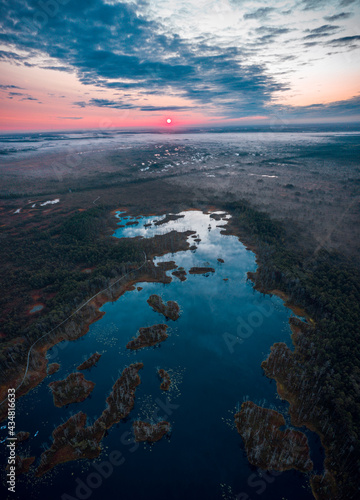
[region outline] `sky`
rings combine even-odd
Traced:
[[[267,124],[283,126],[294,123],[360,122],[360,0],[278,0],[272,1],[234,0],[0,0],[0,131],[85,129],[92,128],[201,126]]]

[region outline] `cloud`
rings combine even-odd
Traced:
[[[47,3],[36,0],[3,0],[0,4],[0,11],[3,27],[0,37],[0,43],[8,46],[8,50],[0,51],[0,57],[19,65],[30,66],[67,73],[73,72],[81,84],[91,86],[90,97],[84,91],[72,105],[81,109],[90,106],[111,109],[134,109],[146,112],[169,111],[181,111],[200,107],[223,116],[265,115],[269,109],[276,109],[273,99],[274,93],[279,100],[279,92],[288,90],[288,83],[271,74],[271,58],[280,61],[290,61],[300,55],[294,44],[281,45],[278,38],[292,33],[294,29],[278,18],[285,8],[291,7],[285,14],[293,13],[295,24],[299,9],[322,9],[329,4],[324,0],[300,0],[278,10],[274,7],[263,7],[245,12],[243,19],[265,24],[254,29],[252,22],[249,38],[244,30],[244,43],[230,36],[218,39],[205,33],[197,38],[182,37],[163,20],[147,17],[148,2],[123,0],[78,0],[74,2],[59,2],[57,15],[46,14],[42,6]],[[321,43],[327,53],[329,46],[352,48],[359,40],[356,36],[335,38],[339,26],[326,24],[304,32],[306,47]],[[161,97],[173,96],[188,100],[184,106],[165,106],[139,105],[135,95],[143,99],[145,95]],[[348,13],[324,17],[328,22],[344,19]],[[269,59],[262,47],[274,42]],[[274,13],[274,25],[266,26],[265,20]],[[112,93],[112,97],[102,99],[91,96],[101,96],[100,92]],[[59,117],[59,119],[81,119],[81,117]],[[282,68],[276,68],[276,75],[280,75]],[[320,41],[328,36],[332,40]],[[118,100],[114,92],[120,93]],[[317,16],[322,17],[327,10]],[[129,97],[123,97],[129,91]],[[305,52],[302,45],[300,51]]]
[[[330,16],[324,16],[324,19],[331,22],[340,20],[344,20],[349,18],[352,17],[353,14],[350,12],[341,12],[341,13]]]
[[[8,51],[0,50],[0,59],[6,60],[19,61],[24,61],[25,58],[16,53],[12,51]]]
[[[84,118],[82,117],[66,117],[58,116],[57,119],[72,120],[79,120]]]
[[[282,90],[286,86],[275,81],[263,65],[249,63],[246,53],[236,46],[220,47],[183,39],[174,32],[165,33],[163,26],[156,21],[144,17],[135,3],[105,2],[98,0],[79,0],[60,5],[56,16],[47,16],[46,23],[40,21],[38,0],[3,0],[0,8],[4,29],[0,41],[6,37],[11,43],[13,53],[29,54],[23,64],[34,64],[34,55],[37,59],[52,58],[57,64],[45,67],[61,71],[74,71],[82,84],[94,86],[101,90],[137,90],[146,94],[163,96],[168,93],[193,100],[195,106],[199,104],[210,104],[228,107],[236,95],[239,110],[258,114],[270,100],[273,92]],[[132,102],[91,99],[87,105],[80,101],[73,104],[80,107],[88,105],[121,109],[137,109]],[[263,34],[267,42],[286,32],[287,28],[268,28]],[[261,19],[276,9],[266,7],[247,14],[247,18]]]
[[[275,8],[271,7],[263,7],[249,13],[244,14],[243,18],[246,19],[264,19],[268,17],[270,13],[276,10]]]
[[[279,36],[290,33],[292,31],[288,28],[280,27],[266,26],[262,26],[257,28],[253,31],[257,34],[261,35],[263,36],[258,37],[255,42],[257,44],[261,44],[274,42]]]
[[[327,45],[330,45],[335,47],[338,46],[352,46],[352,47],[356,46],[356,42],[360,42],[360,35],[356,35],[354,36],[350,36],[334,39],[327,42]]]
[[[138,108],[142,111],[148,111],[152,112],[161,111],[182,111],[191,109],[195,109],[197,107],[191,106],[154,106],[148,105],[150,106],[143,106]]]
[[[137,109],[141,111],[149,112],[166,111],[181,111],[186,110],[193,109],[197,106],[168,106],[136,105],[108,99],[99,99],[93,98],[86,104],[85,102],[72,103],[83,108],[87,106],[93,106],[110,108],[119,109]]]
[[[120,109],[134,109],[135,107],[134,105],[127,103],[123,103],[120,101],[114,101],[107,99],[101,99],[93,98],[89,100],[88,106],[94,106],[111,108]]]
[[[10,85],[0,84],[0,90],[16,89],[23,90],[23,88],[15,85]]]
[[[354,0],[341,0],[340,5],[340,6],[345,7],[346,7],[354,3],[356,1]]]
[[[73,102],[73,105],[83,108],[87,107],[86,106],[86,103],[83,101],[79,101],[77,102]]]
[[[335,33],[334,32],[339,30],[340,28],[339,26],[329,25],[323,25],[319,27],[311,30],[307,29],[308,30],[304,31],[309,33],[310,34],[304,37],[305,40],[326,37],[331,36]]]
[[[287,114],[293,118],[304,118],[332,117],[355,116],[360,116],[360,96],[356,96],[351,99],[324,104],[316,104],[300,107],[282,107],[282,113]]]
[[[320,9],[329,4],[329,1],[327,0],[302,0],[303,5],[304,3],[304,9],[302,10],[316,10]]]
[[[319,27],[314,29],[307,29],[306,32],[310,32],[312,34],[320,34],[325,32],[327,33],[331,31],[336,31],[340,28],[339,26],[329,25],[323,25]]]
[[[58,71],[71,73],[74,71],[73,69],[66,66],[41,66],[42,69],[44,69]]]

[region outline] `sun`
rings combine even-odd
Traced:
[[[171,124],[172,123],[172,119],[170,118],[169,118],[166,120],[167,124]]]

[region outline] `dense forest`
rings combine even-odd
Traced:
[[[0,301],[2,312],[0,320],[1,343],[0,358],[0,376],[7,381],[10,372],[22,372],[29,346],[41,336],[53,329],[63,321],[88,299],[107,287],[116,279],[138,268],[144,261],[147,255],[150,259],[153,255],[172,251],[177,247],[179,238],[174,232],[151,239],[118,239],[109,237],[109,220],[110,208],[105,206],[97,206],[86,211],[74,213],[57,221],[57,223],[44,229],[38,228],[17,227],[17,234],[9,236],[9,246],[3,244],[0,249],[0,260],[3,272],[0,276],[0,285],[3,292]],[[36,303],[41,303],[45,306],[41,313],[28,314],[36,298]]]
[[[291,368],[293,372],[287,376],[295,381],[298,402],[311,425],[323,436],[323,443],[329,452],[325,468],[332,474],[326,474],[318,489],[320,498],[333,498],[346,499],[359,498],[360,445],[360,338],[358,326],[360,322],[360,271],[354,263],[338,254],[329,252],[322,248],[312,252],[296,249],[296,240],[289,242],[285,225],[271,219],[265,214],[255,211],[246,203],[236,203],[223,207],[234,214],[234,224],[257,249],[259,267],[255,277],[255,286],[262,291],[280,290],[287,294],[291,302],[303,307],[312,319],[312,326],[304,329],[303,335],[297,337],[296,347]],[[332,488],[330,476],[335,479],[336,487]]]

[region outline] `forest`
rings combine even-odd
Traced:
[[[234,216],[234,224],[256,248],[259,266],[256,275],[255,287],[261,291],[281,290],[289,297],[289,301],[304,308],[311,318],[312,326],[304,329],[303,335],[297,336],[291,369],[294,373],[287,375],[296,379],[297,404],[320,435],[328,452],[326,464],[327,474],[324,480],[329,482],[329,476],[335,479],[335,490],[325,490],[321,498],[357,498],[359,482],[360,458],[360,338],[358,326],[360,322],[360,273],[355,263],[337,253],[318,248],[315,252],[303,250],[287,238],[286,226],[253,209],[245,202],[224,205]]]

